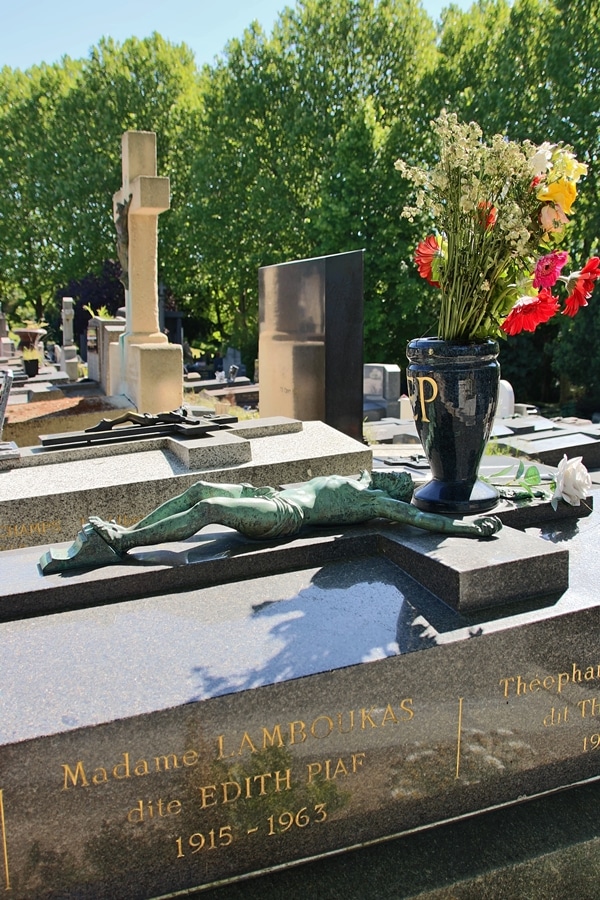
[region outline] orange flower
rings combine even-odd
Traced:
[[[432,268],[435,258],[441,256],[441,250],[437,238],[433,235],[429,235],[426,239],[420,242],[416,249],[414,259],[420,275],[423,278],[431,285],[435,287],[440,287],[439,282],[433,280],[432,273]]]
[[[488,201],[480,201],[478,204],[478,220],[480,225],[487,230],[488,229],[494,226],[497,220],[497,209]]]

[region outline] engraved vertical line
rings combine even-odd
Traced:
[[[8,853],[5,821],[3,797],[3,790],[0,788],[0,829],[2,833],[2,838],[3,854],[5,874],[5,891],[11,891],[8,858]]]
[[[463,699],[461,696],[459,699],[458,723],[457,736],[457,745],[456,764],[456,768],[455,779],[459,779],[460,767],[461,739],[462,725],[462,719]]]

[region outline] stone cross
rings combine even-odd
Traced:
[[[118,255],[122,266],[126,300],[126,327],[118,342],[109,346],[107,382],[111,392],[125,394],[140,413],[156,413],[179,408],[183,401],[183,367],[181,346],[169,343],[166,335],[160,329],[158,299],[158,215],[170,208],[170,187],[168,177],[157,177],[156,135],[152,132],[129,131],[122,135],[122,187],[113,197],[113,213],[117,230]]]
[[[169,177],[157,177],[156,133],[129,131],[122,134],[122,188],[113,196],[113,209],[115,221],[118,227],[122,216],[126,216],[125,231],[128,284],[126,292],[126,339],[128,343],[167,343],[167,338],[160,331],[158,309],[158,215],[170,208],[170,188]]]
[[[74,321],[73,299],[71,298],[64,297],[62,303],[62,315],[63,347],[72,346],[74,341],[73,319]]]
[[[78,376],[78,369],[77,348],[74,342],[74,331],[73,326],[74,318],[73,299],[65,296],[62,301],[62,330],[63,334],[62,347],[55,347],[56,356],[61,370],[67,373],[71,382],[77,381]]]

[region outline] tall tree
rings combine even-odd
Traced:
[[[194,181],[197,218],[194,224],[207,286],[220,323],[243,339],[251,329],[256,337],[257,266],[297,258],[366,247],[367,312],[369,341],[375,348],[382,326],[401,356],[401,325],[420,288],[398,295],[395,284],[380,275],[383,270],[400,272],[409,226],[398,219],[406,186],[393,173],[393,154],[415,134],[410,117],[418,102],[417,87],[424,70],[432,64],[435,51],[433,26],[415,0],[305,0],[284,11],[268,39],[256,24],[242,38],[229,44],[226,54],[206,80]],[[377,242],[383,219],[389,226],[392,243]],[[389,306],[383,318],[373,312],[387,301]]]
[[[71,89],[79,71],[79,65],[65,58],[61,65],[35,67],[24,73],[4,67],[0,74],[0,285],[4,294],[10,297],[14,306],[27,300],[26,315],[42,318],[45,304],[52,296],[57,283],[56,274],[61,266],[65,225],[57,209],[56,160],[56,139],[55,124],[57,108]]]
[[[121,46],[111,40],[103,40],[86,61],[74,63],[66,58],[60,65],[35,67],[25,73],[4,69],[0,74],[0,233],[1,275],[3,290],[21,300],[32,301],[39,317],[60,287],[91,272],[99,273],[105,260],[115,255],[112,195],[121,185],[120,141],[122,132],[128,129],[157,131],[159,172],[171,175],[172,209],[160,231],[162,277],[183,294],[192,290],[188,261],[189,175],[194,138],[188,124],[199,102],[198,76],[192,53],[184,46],[176,47],[155,35],[144,40],[130,39]]]

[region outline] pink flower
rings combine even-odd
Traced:
[[[540,222],[544,231],[548,232],[559,231],[569,220],[559,205],[555,205],[545,204],[540,211]]]
[[[523,331],[533,332],[539,324],[546,322],[558,311],[559,305],[557,300],[548,289],[544,288],[535,296],[523,296],[517,301],[501,327],[508,335],[515,335]]]
[[[559,277],[560,273],[568,258],[568,253],[564,251],[553,251],[540,259],[536,265],[533,282],[533,287],[537,289],[542,288],[550,288],[554,286]]]

